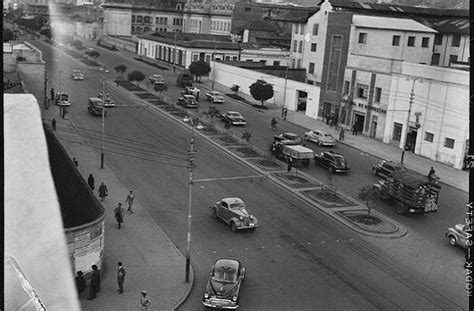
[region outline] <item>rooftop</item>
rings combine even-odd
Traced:
[[[388,17],[371,16],[359,15],[353,15],[353,24],[357,27],[369,28],[382,29],[388,29],[404,31],[427,32],[432,33],[436,33],[437,31],[418,22],[411,19],[396,18]]]

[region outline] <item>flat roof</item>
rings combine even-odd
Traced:
[[[352,23],[357,27],[369,28],[380,29],[386,29],[404,31],[422,32],[433,33],[437,33],[437,31],[418,22],[412,19],[397,18],[387,17],[374,16],[360,15],[354,15]]]

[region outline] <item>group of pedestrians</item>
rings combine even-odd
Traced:
[[[100,271],[97,265],[91,265],[92,271],[90,278],[89,287],[89,294],[87,299],[90,300],[97,298],[97,294],[101,291],[101,286]],[[124,285],[126,272],[122,262],[117,262],[117,291],[120,295],[124,293]],[[77,271],[77,274],[75,278],[75,281],[78,292],[78,296],[81,297],[86,288],[86,282],[83,275],[83,271]],[[139,303],[141,310],[147,310],[151,303],[146,291],[141,291]]]

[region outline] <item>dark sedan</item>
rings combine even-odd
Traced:
[[[319,165],[323,167],[327,168],[330,173],[338,172],[339,173],[347,173],[350,169],[346,160],[345,157],[340,154],[336,153],[332,151],[328,151],[326,152],[321,152],[321,154],[315,156],[315,165]]]
[[[378,175],[386,179],[387,178],[392,175],[395,171],[403,170],[403,167],[399,164],[393,163],[392,161],[388,160],[384,160],[379,163],[373,166],[372,168],[372,172],[376,175]]]
[[[228,111],[221,115],[222,120],[231,124],[232,125],[246,125],[247,123],[246,119],[238,112],[232,111]]]
[[[214,265],[211,270],[209,279],[204,293],[202,302],[206,307],[220,309],[237,309],[239,306],[239,302],[241,286],[244,281],[245,275],[245,267],[240,261],[231,259],[219,259]]]
[[[274,141],[277,142],[281,143],[285,145],[298,145],[303,144],[303,139],[299,136],[297,134],[291,133],[281,133],[283,134],[275,135],[274,137]]]

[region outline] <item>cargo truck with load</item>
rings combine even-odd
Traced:
[[[187,72],[185,72],[178,75],[176,83],[178,86],[183,87],[192,86],[194,78],[194,77],[191,73]]]
[[[396,209],[399,214],[416,213],[429,213],[437,211],[439,194],[441,188],[437,181],[428,179],[427,177],[418,175],[412,172],[403,170],[395,171],[386,179],[382,180],[372,186],[379,191],[379,194],[382,199],[394,199],[396,202]]]
[[[279,142],[274,142],[271,147],[272,155],[278,158],[286,161],[288,158],[292,158],[293,162],[293,166],[294,165],[302,164],[300,165],[309,166],[310,160],[314,158],[314,154],[313,150],[308,148],[301,145],[289,145]]]

